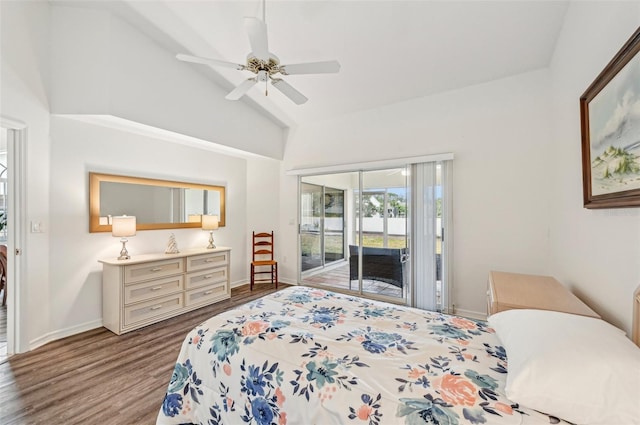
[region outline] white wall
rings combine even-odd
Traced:
[[[84,77],[73,72],[73,58],[65,57],[66,52],[56,49],[58,37],[64,33],[66,43],[75,36],[73,48],[78,54],[93,53],[101,49],[94,32],[105,28],[100,25],[83,27],[84,15],[79,21],[52,19],[51,11],[63,6],[52,6],[46,1],[0,2],[2,52],[0,114],[23,121],[28,125],[27,158],[27,207],[23,218],[27,224],[31,221],[42,221],[44,233],[29,233],[24,244],[22,261],[27,269],[20,282],[24,303],[21,316],[23,346],[17,348],[24,351],[51,340],[101,325],[101,290],[99,258],[115,255],[119,249],[118,242],[107,233],[93,234],[88,233],[88,170],[125,173],[178,180],[188,180],[227,184],[227,226],[214,232],[217,245],[232,247],[231,280],[235,284],[248,281],[246,221],[248,209],[246,160],[176,144],[61,116],[51,117],[51,104],[74,100],[63,97],[70,92],[82,99],[82,93],[95,103],[72,111],[78,113],[99,112],[106,103],[101,98],[103,86],[84,85]],[[282,132],[278,125],[257,120],[246,104],[220,102],[199,117],[210,127],[211,121],[260,150],[265,142],[253,134],[264,128],[269,140],[276,140]],[[143,231],[129,241],[129,251],[133,254],[165,250],[170,231]],[[158,50],[122,22],[115,28],[124,32],[117,37],[120,43],[131,42],[130,54],[135,46],[143,46],[154,58],[149,61],[155,65],[169,54]],[[206,245],[208,234],[194,229],[182,229],[174,231],[180,248]],[[226,122],[240,126],[254,121],[260,124],[244,133],[225,129]],[[116,100],[124,103],[128,99],[140,108],[142,118],[153,110],[145,109],[145,102],[122,96]],[[277,222],[277,201],[262,206],[262,210]],[[261,181],[278,191],[278,180],[271,175]],[[155,119],[161,120],[164,111],[156,111]],[[207,89],[219,94],[207,79]],[[50,90],[50,79],[56,80],[55,90]],[[50,54],[56,57],[54,67],[49,61]],[[96,58],[97,68],[105,64]],[[145,82],[145,76],[138,75],[139,81]],[[171,103],[171,96],[160,101]],[[156,85],[159,78],[149,78]],[[126,78],[122,69],[119,78]],[[211,92],[201,90],[207,97]],[[136,65],[135,72],[143,72]],[[130,40],[122,39],[128,33]]]
[[[550,176],[548,172],[550,141],[549,117],[547,112],[549,79],[546,69],[510,78],[425,98],[417,99],[300,128],[293,132],[285,153],[284,168],[288,169],[361,162],[450,152],[454,152],[454,271],[453,296],[459,313],[482,315],[486,312],[486,283],[489,270],[517,271],[527,273],[545,273],[548,268],[548,207]],[[296,210],[295,177],[287,176],[283,180],[282,211]],[[289,242],[286,255],[295,254],[295,229],[284,227]]]
[[[297,258],[297,178],[283,175],[289,169],[450,152],[454,152],[454,299],[459,312],[484,314],[487,272],[492,269],[557,275],[607,319],[629,331],[631,312],[631,293],[640,280],[640,214],[638,209],[591,211],[582,209],[578,104],[580,95],[640,23],[638,2],[578,2],[571,5],[550,71],[543,70],[298,128],[292,132],[282,161],[242,160],[62,117],[50,118],[49,78],[55,79],[52,104],[66,104],[63,111],[76,113],[97,112],[108,104],[127,118],[162,127],[164,120],[179,113],[176,103],[166,108],[154,108],[153,103],[199,93],[217,97],[220,91],[207,80],[183,86],[169,87],[165,99],[151,96],[164,80],[186,73],[195,79],[204,78],[169,59],[174,52],[163,52],[124,23],[98,16],[95,27],[66,27],[71,13],[95,13],[87,11],[56,12],[54,38],[50,37],[50,10],[61,8],[44,1],[0,2],[2,54],[0,113],[26,122],[29,128],[26,221],[43,221],[45,233],[28,233],[23,259],[28,269],[21,284],[27,304],[22,308],[25,339],[35,344],[100,324],[100,283],[98,258],[115,255],[119,244],[108,234],[88,234],[87,177],[88,170],[134,173],[181,180],[190,179],[227,184],[228,226],[215,233],[216,243],[233,247],[231,277],[233,282],[247,281],[250,235],[252,229],[273,228],[276,232],[282,280],[295,281]],[[227,142],[240,143],[257,152],[263,140],[249,131],[236,141],[230,129],[254,121],[254,114],[222,102],[204,107],[199,119],[214,119]],[[115,88],[87,84],[82,72],[92,68],[75,56],[108,44],[117,64],[108,76],[116,78],[121,90],[111,105]],[[141,232],[128,243],[131,254],[164,250],[170,231]],[[175,230],[180,248],[205,244],[207,235],[196,229]],[[166,74],[153,75],[146,86],[147,65],[134,62],[140,50],[148,50],[153,71],[168,66]],[[176,122],[168,129],[188,133],[190,128],[211,129],[209,123]],[[80,100],[85,89],[92,95],[90,104],[80,105],[64,95],[72,92]],[[273,135],[281,130],[257,119]],[[100,32],[105,26],[118,32],[112,37]],[[127,150],[130,159],[121,159],[117,152]],[[129,75],[124,59],[133,60]],[[53,65],[48,62],[53,39]],[[100,78],[99,69],[92,70],[92,78]],[[103,65],[101,56],[94,65]]]
[[[551,224],[551,273],[561,280],[607,320],[627,331],[631,329],[633,292],[640,283],[640,208],[597,210],[583,209],[582,191],[581,142],[579,107],[579,98],[612,58],[640,25],[640,2],[575,2],[570,5],[551,65],[554,133],[550,157],[553,161]]]
[[[278,263],[279,281],[290,283],[297,283],[295,272],[291,274],[291,267],[295,266],[295,257],[287,257],[282,254],[283,239],[280,231],[281,223],[281,216],[286,213],[281,208],[279,183],[281,170],[281,161],[269,159],[247,159],[247,186],[245,195],[247,206],[247,226],[243,235],[247,248],[247,253],[244,264],[248,281],[249,265],[252,259],[252,232],[269,232],[274,231],[274,255]]]
[[[120,249],[119,240],[108,233],[88,233],[88,172],[93,171],[226,186],[226,226],[214,231],[215,245],[231,247],[231,283],[247,282],[246,253],[247,169],[246,160],[177,144],[54,115],[51,122],[51,212],[50,227],[51,253],[50,286],[51,329],[55,331],[54,337],[85,329],[101,326],[102,313],[101,296],[101,266],[98,259],[116,257]],[[170,234],[174,233],[180,249],[206,246],[209,234],[199,229],[140,230],[135,237],[130,238],[127,247],[132,256],[142,253],[163,252],[167,245]]]
[[[26,176],[27,180],[25,222],[40,221],[44,224],[45,232],[49,227],[49,159],[50,155],[48,90],[49,68],[49,4],[43,1],[19,2],[9,2],[1,1],[0,6],[1,51],[0,114],[26,122],[28,136],[26,154],[29,165]],[[23,245],[22,263],[27,267],[22,276],[21,287],[22,299],[27,301],[22,307],[22,346],[18,350],[27,350],[26,343],[49,332],[50,307],[49,274],[49,233],[28,233]]]
[[[196,65],[179,61],[175,58],[176,52],[165,49],[130,24],[107,11],[57,5],[52,8],[52,113],[70,114],[99,114],[112,115],[140,123],[278,159],[283,158],[284,130],[262,113],[244,101],[232,102],[224,99],[227,91],[205,77],[201,71],[205,65]]]

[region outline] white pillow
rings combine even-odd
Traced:
[[[506,350],[508,365],[505,394],[511,400],[523,406],[549,414],[577,424],[640,424],[640,350],[618,329],[603,320],[553,311],[517,309],[493,314],[488,320]]]

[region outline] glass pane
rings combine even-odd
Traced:
[[[407,249],[407,174],[405,168],[389,169],[363,172],[362,205],[362,293],[367,293],[400,298],[404,297],[408,282]]]
[[[321,226],[323,205],[322,201],[322,187],[302,182],[301,205],[300,237],[301,245],[301,268],[303,272],[318,267],[322,266],[322,249]]]
[[[347,231],[353,211],[350,203],[353,184],[358,185],[358,173],[340,173],[301,177],[301,205],[302,213],[300,233],[301,247],[301,283],[306,285],[326,287],[331,289],[350,290],[349,272],[349,264],[345,256],[347,240],[351,235],[351,231]]]
[[[325,187],[324,202],[324,227],[325,265],[335,261],[339,261],[344,259],[344,191],[342,190]]]

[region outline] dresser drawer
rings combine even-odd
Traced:
[[[230,248],[207,249],[203,247],[183,250],[176,254],[154,253],[137,255],[129,260],[118,260],[113,257],[99,261],[103,264],[102,283],[102,323],[104,327],[119,335],[226,299],[230,299]]]
[[[174,275],[182,273],[184,270],[184,258],[176,258],[173,259],[151,262],[129,265],[125,266],[125,284],[140,282],[145,280],[154,279],[161,277]]]
[[[199,304],[206,304],[218,300],[228,298],[227,285],[225,281],[224,283],[203,287],[186,292],[185,298],[185,303],[187,307]]]
[[[206,285],[209,285],[217,283],[226,282],[227,280],[227,266],[213,269],[195,273],[188,273],[186,279],[187,279],[186,286],[187,290]]]
[[[136,304],[125,306],[123,314],[124,314],[124,327],[127,327],[136,323],[153,319],[154,317],[161,316],[167,313],[183,308],[183,293],[178,293],[172,295]]]
[[[214,252],[213,253],[187,257],[187,272],[191,272],[196,271],[218,267],[223,265],[227,265],[229,262],[228,252]]]
[[[129,304],[137,302],[144,301],[155,298],[182,291],[184,288],[184,275],[178,275],[165,278],[128,285],[124,287],[124,300],[125,304]]]

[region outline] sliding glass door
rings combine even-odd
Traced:
[[[345,257],[344,252],[345,243],[344,238],[344,190],[338,189],[316,184],[302,182],[301,187],[301,207],[300,230],[301,264],[302,272],[308,274],[316,272],[337,261],[344,261]]]
[[[390,168],[326,174],[300,177],[300,283],[354,294],[371,298],[403,303],[425,309],[449,312],[453,302],[449,299],[448,282],[451,247],[450,241],[452,160],[440,160]]]
[[[408,224],[407,219],[408,172],[406,168],[387,169],[361,172],[361,187],[354,192],[354,200],[357,208],[354,220],[354,239],[357,243],[357,256],[351,256],[352,268],[359,267],[359,292],[371,295],[406,299],[409,286]]]
[[[314,286],[321,286],[383,299],[388,298],[405,301],[409,293],[410,271],[408,263],[408,174],[405,167],[372,171],[341,173],[302,177],[300,183],[300,247],[301,283]]]
[[[322,236],[321,232],[322,224],[321,204],[322,192],[322,186],[312,185],[314,184],[301,183],[301,208],[300,231],[301,259],[301,268],[303,272],[323,266],[322,265]]]
[[[345,256],[345,248],[344,231],[345,227],[344,204],[344,190],[337,189],[328,187],[324,187],[324,194],[323,198],[324,202],[324,221],[323,230],[324,252],[324,259],[323,266],[334,262],[344,260]]]

